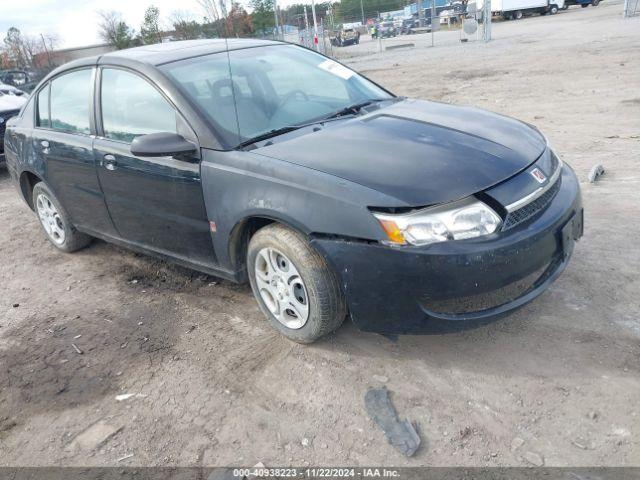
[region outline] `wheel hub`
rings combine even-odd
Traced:
[[[309,315],[308,297],[306,287],[297,269],[290,259],[278,250],[271,248],[264,248],[258,252],[255,262],[255,276],[257,289],[263,302],[275,318],[287,328],[296,329],[302,328],[307,322]]]
[[[279,276],[276,276],[272,282],[272,284],[274,287],[279,299],[282,300],[289,295],[287,285],[283,279]]]
[[[49,199],[47,195],[40,193],[36,200],[36,207],[39,218],[44,229],[48,236],[54,243],[60,245],[64,243],[66,236],[62,219],[53,202]]]

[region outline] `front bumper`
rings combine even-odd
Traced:
[[[475,327],[500,317],[524,305],[543,293],[565,268],[572,253],[574,241],[582,235],[583,213],[578,180],[570,168],[564,165],[562,173],[562,186],[546,209],[530,221],[510,230],[482,238],[439,243],[424,247],[389,247],[380,244],[322,238],[314,238],[313,243],[339,273],[351,316],[355,324],[362,330],[388,334],[411,333],[440,333]]]

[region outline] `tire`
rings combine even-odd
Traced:
[[[552,5],[549,10],[549,13],[552,15],[554,15],[558,13],[558,7],[556,5]]]
[[[523,18],[523,13],[520,11],[515,11],[517,12],[513,13],[513,17],[511,17],[515,20],[519,20]]]
[[[308,344],[337,329],[343,322],[347,312],[345,300],[340,287],[339,279],[320,254],[312,248],[308,241],[299,233],[280,224],[271,224],[255,232],[249,243],[247,255],[247,269],[252,290],[260,308],[273,328],[289,339],[299,343]]]
[[[77,230],[72,224],[69,216],[58,200],[44,182],[39,182],[34,186],[32,196],[32,203],[46,237],[55,247],[62,251],[69,253],[76,251],[85,247],[92,241],[91,237]]]
[[[601,0],[592,0],[591,5],[595,7],[599,5],[600,1]]]
[[[564,4],[562,8],[560,9],[563,10],[567,10],[569,6],[568,4]]]

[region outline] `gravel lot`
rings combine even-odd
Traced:
[[[19,199],[4,169],[0,175],[0,465],[256,465],[439,465],[527,465],[542,462],[552,466],[640,465],[640,223],[640,18],[622,20],[622,4],[606,1],[597,8],[572,8],[557,15],[494,24],[491,44],[450,42],[431,49],[429,35],[412,37],[417,48],[371,55],[363,44],[339,52],[354,67],[399,94],[483,107],[539,125],[583,182],[593,164],[602,163],[607,172],[597,184],[582,183],[586,215],[585,236],[576,248],[572,264],[548,292],[509,318],[477,330],[443,336],[401,336],[397,341],[357,331],[349,322],[325,340],[311,346],[293,344],[272,332],[259,312],[248,287],[233,285],[99,242],[73,256],[60,253],[44,240],[35,217]],[[369,386],[387,385],[400,416],[417,422],[424,446],[407,460],[392,448],[364,411],[363,398]],[[119,402],[115,396],[137,394]]]

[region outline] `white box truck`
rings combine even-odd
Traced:
[[[491,5],[492,15],[496,16],[500,16],[506,19],[521,19],[523,16],[538,13],[543,15],[548,14],[556,14],[564,5],[564,0],[491,0]],[[478,11],[482,11],[485,0],[477,0],[476,4]]]

